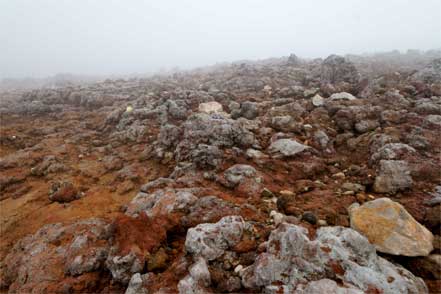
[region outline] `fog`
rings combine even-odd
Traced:
[[[292,0],[269,1],[265,0],[229,0],[217,1],[197,0],[123,1],[95,0],[91,1],[59,0],[0,0],[0,78],[11,77],[40,77],[62,73],[96,75],[146,73],[173,67],[185,68],[243,59],[258,59],[288,55],[292,53],[302,57],[321,57],[334,53],[342,54],[414,49],[426,50],[441,47],[441,1],[437,0],[335,0],[296,1]]]

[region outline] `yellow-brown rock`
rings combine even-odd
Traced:
[[[431,232],[415,220],[405,209],[402,205],[387,198],[380,198],[375,200],[367,202],[361,206],[357,204],[353,205],[349,208],[351,227],[367,237],[371,243],[375,245],[377,251],[394,255],[413,256],[427,256],[433,249],[432,240],[433,242],[433,236]]]

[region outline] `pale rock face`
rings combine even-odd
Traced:
[[[380,193],[396,193],[397,191],[404,190],[412,186],[413,182],[407,162],[398,160],[381,160],[379,170],[373,186],[375,192]]]
[[[339,93],[335,93],[331,95],[329,99],[332,101],[337,100],[353,100],[358,99],[351,94],[346,92],[341,92]]]
[[[277,155],[281,155],[283,157],[288,157],[293,156],[306,150],[307,149],[311,148],[298,142],[292,139],[279,139],[271,144],[269,148],[270,153]]]
[[[223,110],[223,108],[221,104],[215,101],[211,101],[213,102],[208,102],[199,104],[198,111],[204,113],[211,113],[222,112]]]
[[[354,205],[349,208],[351,227],[367,237],[371,243],[375,245],[376,249],[381,252],[395,255],[414,256],[427,256],[433,249],[433,237],[432,233],[419,223],[406,211],[402,205],[387,198],[381,198],[367,202],[361,206]]]
[[[265,293],[366,293],[370,292],[387,294],[402,293],[414,294],[421,293],[428,293],[427,288],[422,279],[416,277],[404,268],[398,267],[377,255],[374,246],[363,236],[354,230],[342,227],[322,227],[317,231],[315,240],[310,240],[306,229],[299,226],[283,223],[271,232],[266,248],[266,252],[260,254],[252,265],[244,269],[242,273],[242,283],[245,288],[256,289],[264,289]],[[343,287],[338,286],[332,282],[324,279],[338,279],[342,283]],[[324,286],[329,287],[328,291],[322,292]]]
[[[318,94],[316,94],[313,98],[312,96],[312,100],[311,100],[313,105],[317,107],[325,105],[324,104],[324,98],[322,97]]]
[[[244,220],[239,216],[228,216],[223,218],[218,222],[213,224],[209,223],[201,224],[189,229],[187,233],[185,244],[186,251],[195,256],[200,256],[208,260],[213,260],[221,256],[224,252],[241,240],[245,224]]]

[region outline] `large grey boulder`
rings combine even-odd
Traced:
[[[185,244],[186,251],[194,256],[200,256],[207,260],[213,260],[219,257],[227,250],[232,247],[240,241],[245,227],[245,223],[241,216],[229,216],[222,218],[218,223],[208,223],[200,224],[195,227],[188,229]]]
[[[57,283],[68,280],[73,276],[77,276],[91,272],[104,270],[104,266],[109,250],[109,240],[111,236],[111,226],[103,220],[94,218],[75,222],[66,226],[60,223],[46,225],[33,234],[17,241],[0,265],[0,287],[9,289],[9,293],[42,293]]]
[[[299,226],[283,223],[278,228],[271,232],[265,252],[260,254],[252,265],[244,269],[242,273],[242,283],[245,288],[256,289],[263,289],[271,293],[297,293],[306,293],[299,291],[311,288],[321,289],[315,285],[306,285],[313,281],[319,281],[323,279],[339,280],[345,287],[354,289],[351,293],[362,293],[371,292],[388,294],[403,293],[413,294],[422,293],[429,293],[422,279],[416,277],[408,271],[378,256],[374,246],[363,236],[354,230],[341,227],[324,227],[317,230],[315,240],[309,239],[307,230]],[[326,282],[329,286],[334,283]]]

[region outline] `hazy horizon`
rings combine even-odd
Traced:
[[[441,1],[435,0],[412,1],[406,0],[379,1],[343,0],[330,2],[322,0],[296,2],[284,0],[270,2],[261,0],[234,1],[230,0],[219,2],[196,0],[147,2],[97,1],[41,0],[30,0],[0,1],[0,78],[40,78],[62,73],[94,76],[139,74],[177,67],[184,69],[245,59],[260,59],[284,56],[294,53],[305,58],[324,57],[330,54],[358,54],[410,49],[427,50],[441,48]]]

